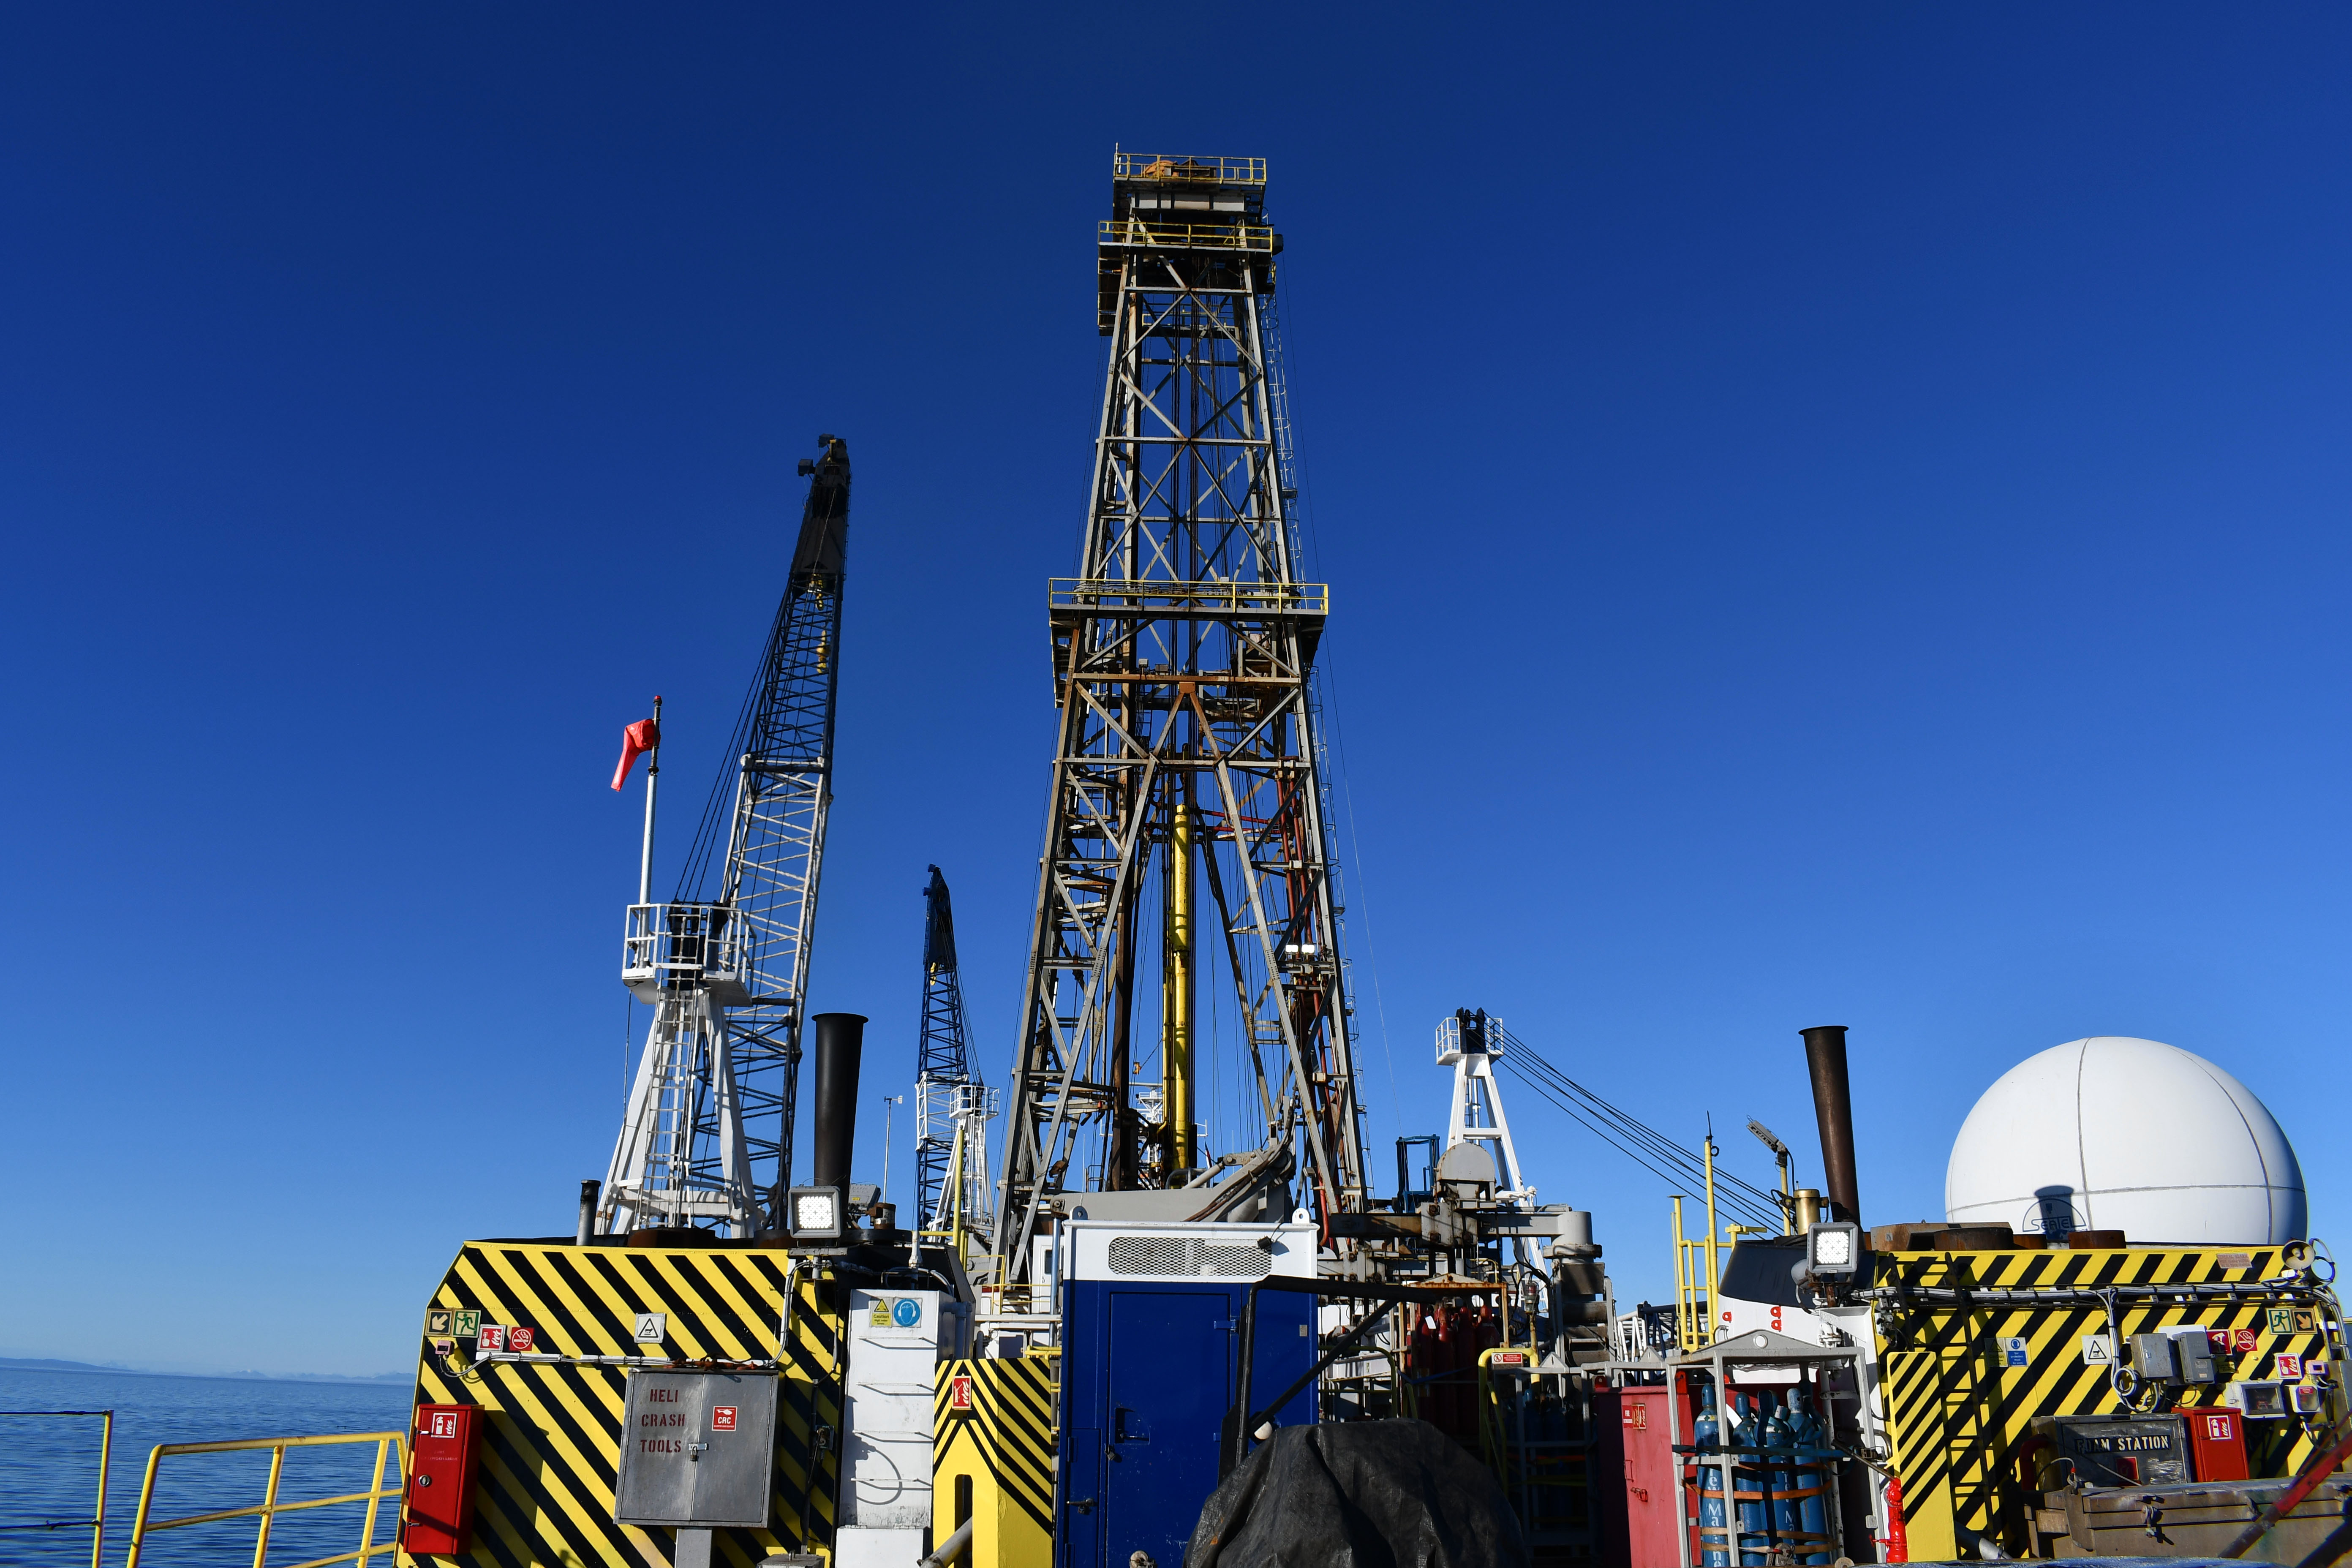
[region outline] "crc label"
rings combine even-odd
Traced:
[[[710,1430],[715,1431],[734,1431],[737,1427],[737,1407],[732,1405],[715,1405],[710,1410]]]

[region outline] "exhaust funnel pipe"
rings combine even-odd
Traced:
[[[1817,1118],[1823,1166],[1822,1190],[1831,1206],[1830,1217],[1859,1223],[1853,1136],[1844,1026],[1825,1026],[1802,1029]]]
[[[812,1184],[845,1190],[850,1181],[863,1030],[867,1018],[850,1013],[826,1013],[814,1016],[815,1030],[813,1119],[814,1146]]]

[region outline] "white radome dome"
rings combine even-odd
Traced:
[[[1953,1225],[2005,1223],[2020,1232],[2054,1233],[2066,1228],[2122,1230],[2132,1246],[2267,1245],[2304,1238],[2308,1222],[2304,1179],[2294,1150],[2266,1107],[2231,1075],[2195,1054],[2160,1042],[2126,1037],[2093,1037],[2053,1047],[2026,1059],[1996,1080],[1970,1110],[1954,1143],[1947,1175],[1947,1218]]]

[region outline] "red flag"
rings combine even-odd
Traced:
[[[624,748],[611,785],[614,792],[622,789],[636,756],[658,747],[660,735],[657,721],[647,719],[631,724],[625,729]]]

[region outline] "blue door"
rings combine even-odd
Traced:
[[[1231,1391],[1231,1346],[1235,1307],[1224,1290],[1177,1289],[1115,1289],[1109,1294],[1100,1535],[1104,1568],[1126,1568],[1135,1552],[1144,1552],[1159,1568],[1179,1568],[1201,1508],[1218,1484],[1219,1440]]]

